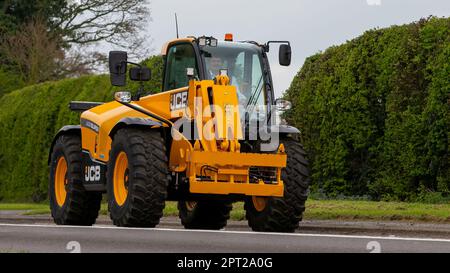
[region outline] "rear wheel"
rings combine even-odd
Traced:
[[[101,193],[95,192],[87,192],[82,185],[82,174],[81,141],[80,137],[76,135],[62,135],[57,139],[52,151],[50,166],[49,187],[49,193],[51,213],[56,224],[61,225],[77,225],[88,226],[94,224],[98,216],[102,197]]]
[[[168,167],[165,144],[159,132],[139,129],[135,128],[127,128],[118,131],[113,140],[107,172],[109,206],[110,216],[116,226],[133,227],[154,227],[159,224],[160,218],[162,217],[167,194],[168,176]]]
[[[202,229],[219,230],[225,227],[230,216],[230,212],[232,208],[232,203],[228,201],[216,200],[212,200],[208,201],[178,201],[179,216],[183,225],[187,229]]]
[[[298,227],[305,209],[305,203],[307,199],[309,183],[308,161],[306,159],[306,154],[300,143],[292,139],[287,139],[282,141],[285,147],[288,158],[286,167],[282,172],[282,179],[284,183],[284,198],[266,197],[248,197],[245,203],[246,217],[251,228],[255,231],[282,232],[294,232]]]

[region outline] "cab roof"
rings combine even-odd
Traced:
[[[196,40],[195,39],[194,37],[189,37],[185,38],[181,38],[172,40],[164,44],[163,48],[162,49],[161,54],[162,56],[166,56],[167,54],[167,50],[171,45],[175,43],[184,42],[192,43]]]
[[[195,40],[196,42],[196,37],[190,36],[185,38],[180,38],[171,40],[163,45],[161,52],[162,57],[163,56],[166,56],[168,48],[173,44],[182,42],[193,43]],[[245,41],[244,43],[249,43],[259,46],[262,46],[257,43],[257,42],[250,41]],[[242,42],[231,41],[227,41],[227,43],[242,43]]]

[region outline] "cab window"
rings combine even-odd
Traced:
[[[188,86],[187,68],[194,68],[195,73],[195,77],[198,77],[198,71],[195,52],[193,46],[190,44],[179,44],[171,47],[167,55],[167,62],[165,74],[164,91],[176,89]]]

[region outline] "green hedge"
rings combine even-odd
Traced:
[[[15,201],[41,201],[47,198],[48,176],[48,170],[47,161],[50,144],[55,133],[63,126],[69,124],[79,124],[79,114],[69,111],[68,104],[71,100],[90,101],[109,101],[113,99],[113,94],[117,89],[111,87],[108,76],[88,76],[80,78],[63,80],[58,82],[50,82],[28,87],[10,93],[0,98],[0,200]],[[152,69],[153,79],[145,85],[147,91],[159,92],[161,87],[162,57],[153,57],[145,62]],[[129,88],[135,91],[137,85],[133,83]]]
[[[301,129],[303,141],[312,163],[314,192],[333,197],[340,195],[353,196],[369,195],[376,199],[412,200],[425,192],[449,193],[450,180],[449,151],[450,111],[450,18],[428,18],[412,24],[368,31],[361,36],[342,45],[332,47],[307,59],[304,65],[293,81],[285,96],[294,103],[293,109],[285,115],[288,119]]]
[[[0,66],[0,98],[4,95],[15,90],[25,87],[25,83],[17,73],[8,71],[4,68]]]

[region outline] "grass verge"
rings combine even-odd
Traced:
[[[414,203],[392,202],[354,201],[330,200],[308,200],[304,217],[305,220],[361,220],[384,221],[410,221],[433,222],[450,222],[450,204],[430,204]],[[36,215],[49,214],[50,210],[47,204],[24,204],[0,203],[0,210],[21,210],[23,215]],[[242,202],[233,204],[233,209],[231,216],[231,220],[245,220],[245,213]],[[176,202],[167,202],[165,211],[164,212],[165,216],[177,216],[178,212]],[[107,204],[102,204],[100,214],[107,215]]]

